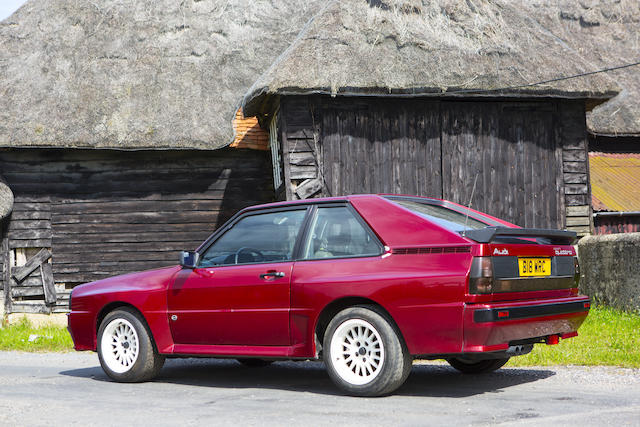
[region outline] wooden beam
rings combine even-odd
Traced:
[[[4,309],[5,315],[11,313],[12,308],[11,303],[12,303],[11,296],[11,283],[12,281],[11,274],[9,250],[9,243],[6,228],[4,224],[0,224],[0,231],[2,234],[2,252],[0,254],[3,258],[4,274],[3,273],[4,293]]]
[[[21,281],[29,275],[33,271],[38,268],[41,264],[47,261],[51,256],[51,252],[46,249],[41,249],[37,254],[27,261],[27,262],[24,266],[12,268],[11,272],[16,281]]]
[[[52,265],[48,263],[43,263],[40,267],[41,271],[43,288],[44,289],[45,303],[48,305],[55,305],[57,298],[53,276]]]

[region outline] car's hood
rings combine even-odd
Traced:
[[[83,284],[76,287],[73,291],[73,296],[87,295],[95,293],[110,292],[118,292],[128,290],[137,290],[166,288],[176,273],[183,268],[180,266],[167,267],[125,274]]]

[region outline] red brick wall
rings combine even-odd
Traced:
[[[230,146],[234,148],[245,148],[259,150],[269,150],[269,135],[268,131],[261,128],[256,117],[244,118],[241,108],[240,110],[239,108],[233,121],[233,126],[236,133],[236,138]]]

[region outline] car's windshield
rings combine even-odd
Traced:
[[[395,199],[390,200],[410,210],[416,214],[444,228],[457,232],[463,231],[466,227],[467,230],[486,228],[489,224],[480,221],[465,214],[440,205],[413,200]]]

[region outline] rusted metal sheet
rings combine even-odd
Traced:
[[[640,153],[607,153],[591,152],[589,158],[592,193],[592,204],[594,211],[618,211],[623,212],[640,211]]]

